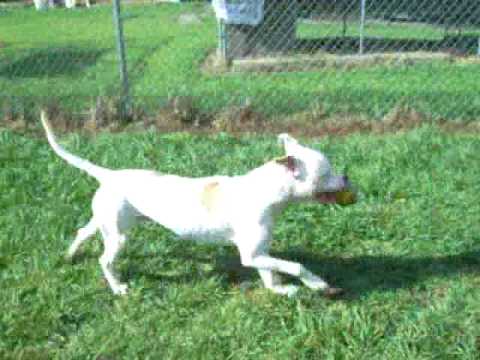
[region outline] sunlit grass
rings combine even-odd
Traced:
[[[475,135],[448,135],[428,126],[408,132],[382,136],[368,135],[307,140],[310,145],[327,153],[338,170],[348,165],[350,177],[362,193],[359,204],[344,208],[304,204],[291,205],[279,218],[274,233],[273,253],[283,258],[299,260],[337,286],[344,287],[348,292],[344,300],[330,301],[305,289],[294,299],[279,297],[262,288],[256,272],[241,270],[236,249],[176,241],[174,236],[155,224],[135,228],[117,267],[132,290],[126,298],[113,297],[103,278],[97,260],[103,248],[98,237],[87,243],[80,258],[72,265],[64,263],[62,258],[77,229],[90,217],[90,202],[97,183],[56,157],[42,137],[34,139],[7,131],[0,132],[0,209],[0,304],[0,357],[16,359],[49,358],[159,358],[163,359],[206,358],[263,359],[384,358],[442,358],[475,359],[478,353],[480,235],[478,192],[480,142]],[[240,174],[282,153],[271,136],[244,136],[239,138],[223,134],[207,136],[148,132],[140,134],[100,134],[93,139],[71,134],[60,139],[69,150],[105,166],[147,168],[184,175]]]

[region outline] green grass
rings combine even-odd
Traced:
[[[440,40],[444,37],[445,30],[440,27],[420,23],[416,24],[395,23],[368,21],[365,25],[365,30],[364,35],[367,37],[380,37],[390,39],[407,39],[430,40]],[[306,22],[301,22],[298,27],[297,33],[300,38],[315,38],[341,36],[343,35],[343,23],[340,21],[319,21],[318,23]],[[347,29],[345,36],[359,37],[360,22],[347,22]]]
[[[428,126],[413,131],[382,136],[362,135],[308,141],[311,145],[326,152],[339,170],[348,164],[350,176],[363,194],[358,204],[344,208],[304,204],[291,205],[277,220],[273,253],[284,258],[299,260],[334,284],[349,290],[346,299],[331,302],[304,288],[295,299],[276,296],[263,289],[255,272],[241,270],[235,249],[175,241],[174,236],[155,224],[136,228],[118,264],[122,277],[130,283],[131,294],[124,298],[113,296],[104,281],[97,260],[103,248],[98,237],[86,244],[83,254],[73,266],[61,260],[77,229],[87,222],[96,182],[55,157],[43,138],[34,139],[7,131],[0,132],[0,209],[0,304],[0,357],[4,359],[189,359],[290,359],[383,359],[386,353],[392,359],[479,358],[480,283],[479,167],[480,143],[476,135],[448,135]],[[182,134],[161,135],[151,132],[139,134],[99,134],[94,140],[76,135],[65,136],[61,142],[70,150],[104,166],[151,168],[184,175],[238,174],[282,153],[271,136],[235,138],[224,134],[205,136]]]
[[[118,95],[119,80],[114,29],[110,7],[99,7],[89,11],[71,11],[60,9],[38,14],[33,9],[21,10],[10,10],[5,12],[0,27],[6,45],[0,54],[0,88],[5,89],[4,96],[45,96],[64,98],[72,106],[84,106],[86,99],[101,95]],[[178,94],[180,89],[187,86],[187,81],[195,69],[190,69],[194,60],[198,64],[210,49],[215,46],[215,20],[210,16],[199,25],[180,25],[177,20],[180,14],[190,12],[199,7],[191,5],[185,8],[176,6],[133,6],[125,7],[123,15],[127,50],[127,59],[134,96],[149,98],[149,91],[135,91],[146,87],[141,83],[155,74],[155,83],[161,90],[151,96],[167,96],[171,93]]]
[[[315,71],[306,69],[302,72],[211,75],[202,73],[201,66],[205,57],[216,48],[216,23],[212,11],[198,4],[123,6],[128,64],[132,95],[137,103],[154,112],[169,96],[182,95],[195,96],[202,111],[216,111],[226,106],[244,103],[248,98],[257,110],[273,117],[279,117],[320,106],[328,114],[362,114],[372,118],[380,118],[400,103],[409,105],[435,118],[458,119],[477,119],[480,102],[480,64],[468,61],[459,61],[451,64],[437,61],[429,63],[405,65],[382,65],[348,70],[330,69]],[[0,97],[14,98],[21,102],[30,97],[59,98],[66,106],[79,110],[91,105],[95,96],[119,94],[119,79],[110,7],[101,6],[87,11],[58,9],[42,13],[29,9],[2,9],[0,13]],[[432,27],[416,25],[387,26],[374,23],[367,26],[367,36],[382,36],[389,40],[406,38],[438,40],[441,33]],[[328,22],[320,24],[304,24],[299,27],[299,36],[321,38],[327,36],[338,36],[340,24]],[[199,22],[184,24],[179,20],[181,14],[198,14]]]

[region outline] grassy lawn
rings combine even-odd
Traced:
[[[235,249],[173,241],[175,236],[155,225],[136,228],[117,266],[123,278],[131,284],[131,294],[123,299],[112,295],[103,280],[97,259],[103,249],[98,237],[86,244],[82,256],[72,266],[61,260],[78,227],[84,225],[90,216],[90,201],[97,183],[55,157],[43,138],[34,139],[7,131],[0,132],[0,209],[0,304],[0,358],[5,359],[198,359],[356,359],[360,358],[383,359],[386,353],[391,359],[478,358],[480,335],[480,281],[479,166],[480,143],[476,135],[446,134],[428,126],[413,131],[382,136],[360,135],[307,141],[328,154],[338,169],[348,165],[350,175],[363,194],[358,205],[342,208],[309,204],[293,204],[279,217],[274,236],[273,253],[284,258],[299,260],[334,284],[348,289],[348,297],[333,302],[304,289],[293,299],[276,296],[263,289],[256,273],[241,269]],[[238,138],[223,134],[207,136],[147,132],[139,134],[100,134],[94,139],[69,134],[61,142],[72,151],[104,166],[150,168],[187,175],[238,174],[282,153],[271,136],[245,136]]]
[[[300,72],[211,75],[201,72],[201,65],[208,54],[215,50],[216,42],[216,24],[212,11],[203,4],[124,6],[126,44],[132,94],[136,103],[154,111],[170,96],[185,95],[197,98],[199,107],[206,111],[216,111],[226,106],[242,104],[248,99],[258,110],[275,118],[320,106],[328,114],[363,114],[370,118],[381,118],[399,103],[407,104],[435,118],[458,119],[477,119],[480,102],[480,65],[473,61],[461,59],[452,63],[437,61],[422,64],[378,65],[367,68],[311,70]],[[68,11],[62,8],[40,14],[32,9],[0,10],[0,97],[7,99],[13,97],[20,102],[30,97],[58,98],[68,106],[78,110],[89,106],[97,95],[118,95],[119,79],[110,7],[97,7],[90,10]],[[427,26],[411,25],[386,26],[381,24],[370,24],[367,28],[367,36],[380,36],[390,39],[419,38],[436,41],[440,35],[438,30]],[[306,37],[338,36],[340,24],[327,22],[320,24],[304,24],[299,27],[299,36]],[[197,14],[194,21],[185,20],[185,14]]]
[[[0,26],[4,48],[0,50],[0,86],[3,96],[15,96],[19,97],[38,96],[63,98],[71,106],[84,106],[87,99],[101,95],[114,95],[118,94],[119,78],[111,7],[99,7],[89,11],[70,11],[59,9],[43,13],[36,12],[32,9],[12,10],[5,12]],[[177,20],[181,13],[194,11],[198,6],[181,7],[177,6],[132,6],[124,8],[124,23],[127,46],[127,58],[134,95],[145,97],[154,96],[167,96],[187,86],[187,81],[191,76],[198,77],[191,65],[198,64],[210,49],[215,46],[215,28],[214,19],[210,16],[198,25],[180,25]],[[159,91],[151,95],[143,83],[154,74]]]
[[[444,29],[426,24],[416,24],[394,23],[375,21],[367,21],[365,25],[365,37],[379,37],[393,39],[408,39],[431,40],[440,40],[444,35]],[[313,38],[339,36],[343,35],[343,23],[340,21],[326,21],[310,22],[306,21],[299,24],[297,31],[298,36],[302,38]],[[347,24],[347,30],[344,36],[359,36],[360,22],[356,21],[355,22],[349,21]]]

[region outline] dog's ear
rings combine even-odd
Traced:
[[[298,145],[298,141],[289,135],[290,134],[283,133],[279,135],[278,136],[278,141],[279,145],[283,146],[285,151],[287,155],[291,155],[293,153],[295,146],[296,146]]]
[[[278,143],[281,145],[285,146],[289,144],[296,144],[299,142],[287,133],[283,133],[278,135]]]
[[[295,157],[288,155],[289,156],[285,156],[274,159],[274,161],[278,164],[285,166],[294,176],[295,177],[297,177],[299,173],[299,165],[298,161]]]

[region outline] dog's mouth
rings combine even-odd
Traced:
[[[336,204],[345,206],[353,204],[357,202],[357,196],[355,192],[349,189],[339,190],[341,191],[331,192],[324,192],[316,193],[314,197],[317,201],[323,204]]]
[[[345,174],[342,176],[332,176],[329,180],[326,187],[325,191],[321,192],[316,192],[314,195],[314,199],[319,202],[323,204],[332,204],[347,205],[354,204],[357,200],[357,194],[352,188],[348,178]]]

